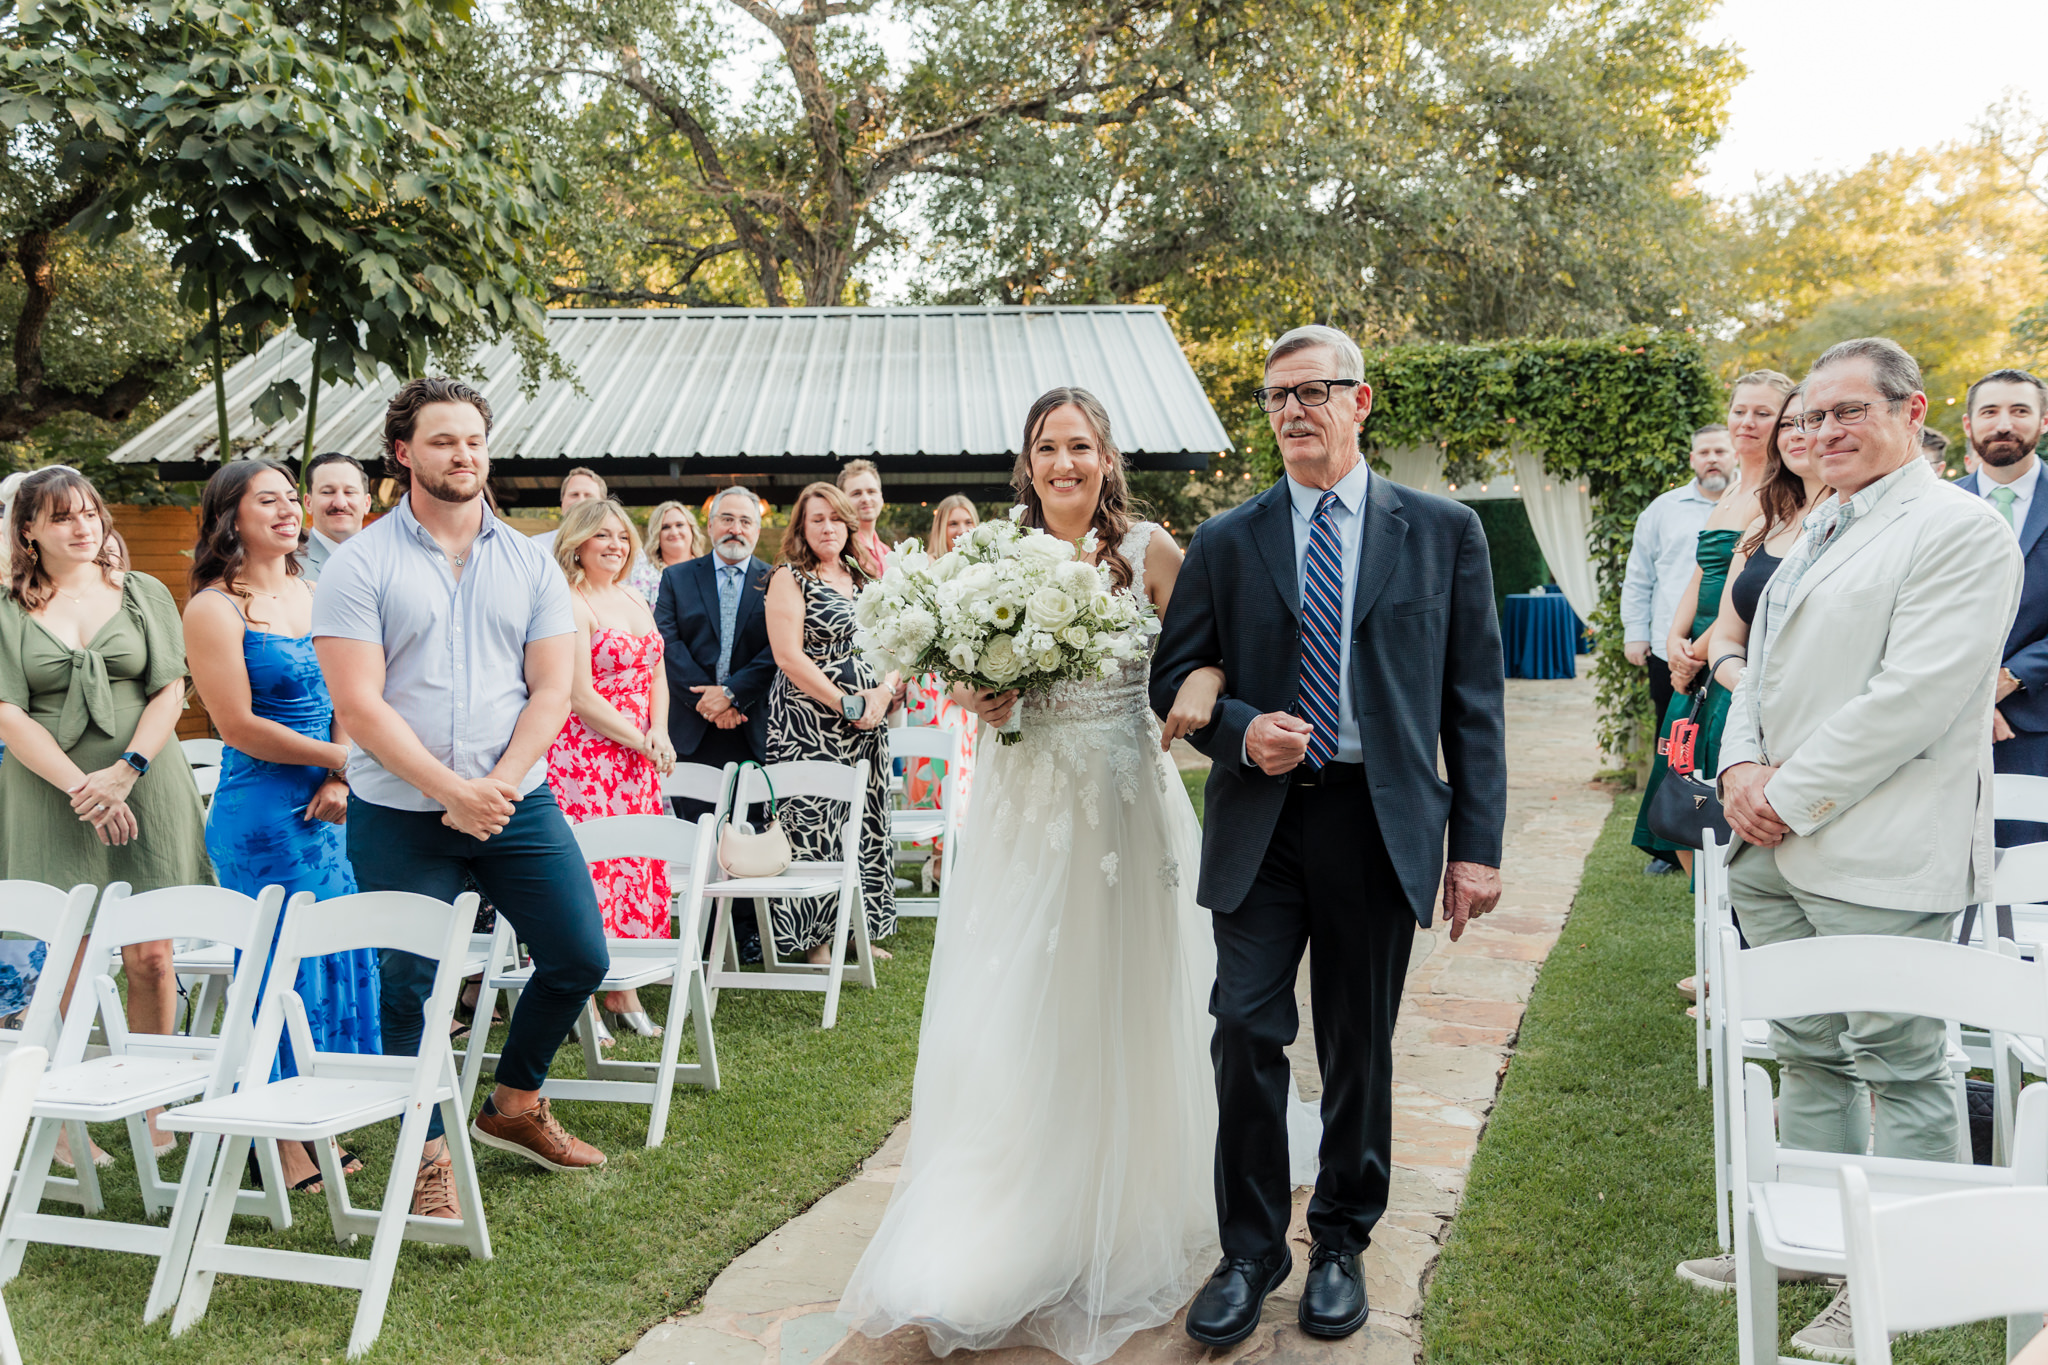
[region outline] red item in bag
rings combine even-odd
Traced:
[[[1693,771],[1695,745],[1701,728],[1698,723],[1689,719],[1681,719],[1673,723],[1665,749],[1669,771],[1680,774],[1687,774]]]

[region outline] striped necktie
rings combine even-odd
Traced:
[[[1339,498],[1334,491],[1325,491],[1313,514],[1303,576],[1299,705],[1302,716],[1313,728],[1305,760],[1312,769],[1320,769],[1334,759],[1339,731],[1340,661],[1343,638],[1341,542],[1334,515]]]

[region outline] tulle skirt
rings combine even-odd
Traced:
[[[1080,1365],[1103,1361],[1134,1332],[1169,1321],[1209,1274],[1218,1251],[1212,1177],[1216,1117],[1207,1001],[1216,968],[1209,918],[1192,900],[1200,837],[1191,806],[1147,715],[1108,721],[1029,717],[1021,744],[985,746],[947,918],[941,919],[924,1012],[908,1154],[884,1219],[840,1304],[856,1329],[875,1337],[913,1322],[925,1329],[935,1353],[1034,1343]]]

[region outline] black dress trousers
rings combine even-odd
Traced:
[[[1390,1197],[1392,1036],[1417,925],[1385,849],[1362,767],[1332,764],[1323,785],[1292,785],[1254,885],[1235,912],[1212,915],[1219,969],[1210,1007],[1217,1023],[1212,1044],[1219,1103],[1216,1181],[1222,1248],[1228,1257],[1270,1258],[1284,1251],[1291,1201],[1286,1120],[1290,1067],[1284,1051],[1299,1031],[1294,989],[1302,951],[1310,948],[1314,1032],[1323,1084],[1321,1170],[1306,1220],[1316,1243],[1341,1252],[1362,1252]]]

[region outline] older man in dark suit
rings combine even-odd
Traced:
[[[1955,486],[1990,503],[2017,535],[2024,562],[2023,594],[2003,652],[1995,699],[1993,760],[1996,772],[2048,776],[2048,546],[2042,534],[2048,527],[2048,496],[2042,496],[2042,462],[2035,451],[2048,424],[2048,385],[2030,372],[2004,368],[1979,379],[1969,390],[1963,424],[1978,466]],[[1996,825],[1996,842],[2001,846],[2048,840],[2048,824],[2001,820]]]
[[[1321,1338],[1349,1336],[1369,1312],[1358,1258],[1388,1202],[1391,1164],[1391,1039],[1416,925],[1429,926],[1440,872],[1452,938],[1497,902],[1505,802],[1503,667],[1486,543],[1471,509],[1370,475],[1357,441],[1372,400],[1358,346],[1334,328],[1304,327],[1284,335],[1269,353],[1260,399],[1277,436],[1287,476],[1256,499],[1205,524],[1194,537],[1172,598],[1151,676],[1151,701],[1163,716],[1191,670],[1220,664],[1227,680],[1210,725],[1189,739],[1214,762],[1207,783],[1199,903],[1211,911],[1218,951],[1213,1052],[1220,1101],[1216,1189],[1224,1261],[1188,1309],[1188,1334],[1218,1348],[1243,1340],[1257,1325],[1263,1300],[1290,1272],[1286,1046],[1299,1029],[1293,987],[1302,952],[1310,943],[1315,1036],[1324,1083],[1321,1171],[1307,1217],[1314,1245],[1300,1308],[1302,1329]],[[1439,743],[1449,781],[1437,776]]]
[[[655,608],[656,622],[664,641],[664,662],[671,698],[668,727],[679,761],[721,768],[732,761],[767,761],[767,692],[777,670],[766,629],[765,596],[770,567],[752,555],[760,533],[759,500],[752,492],[735,486],[719,493],[711,505],[707,530],[712,552],[669,567],[662,575]],[[743,960],[758,961],[758,940],[743,917],[737,919]],[[674,804],[679,817],[694,821],[712,809],[708,804],[679,798]]]

